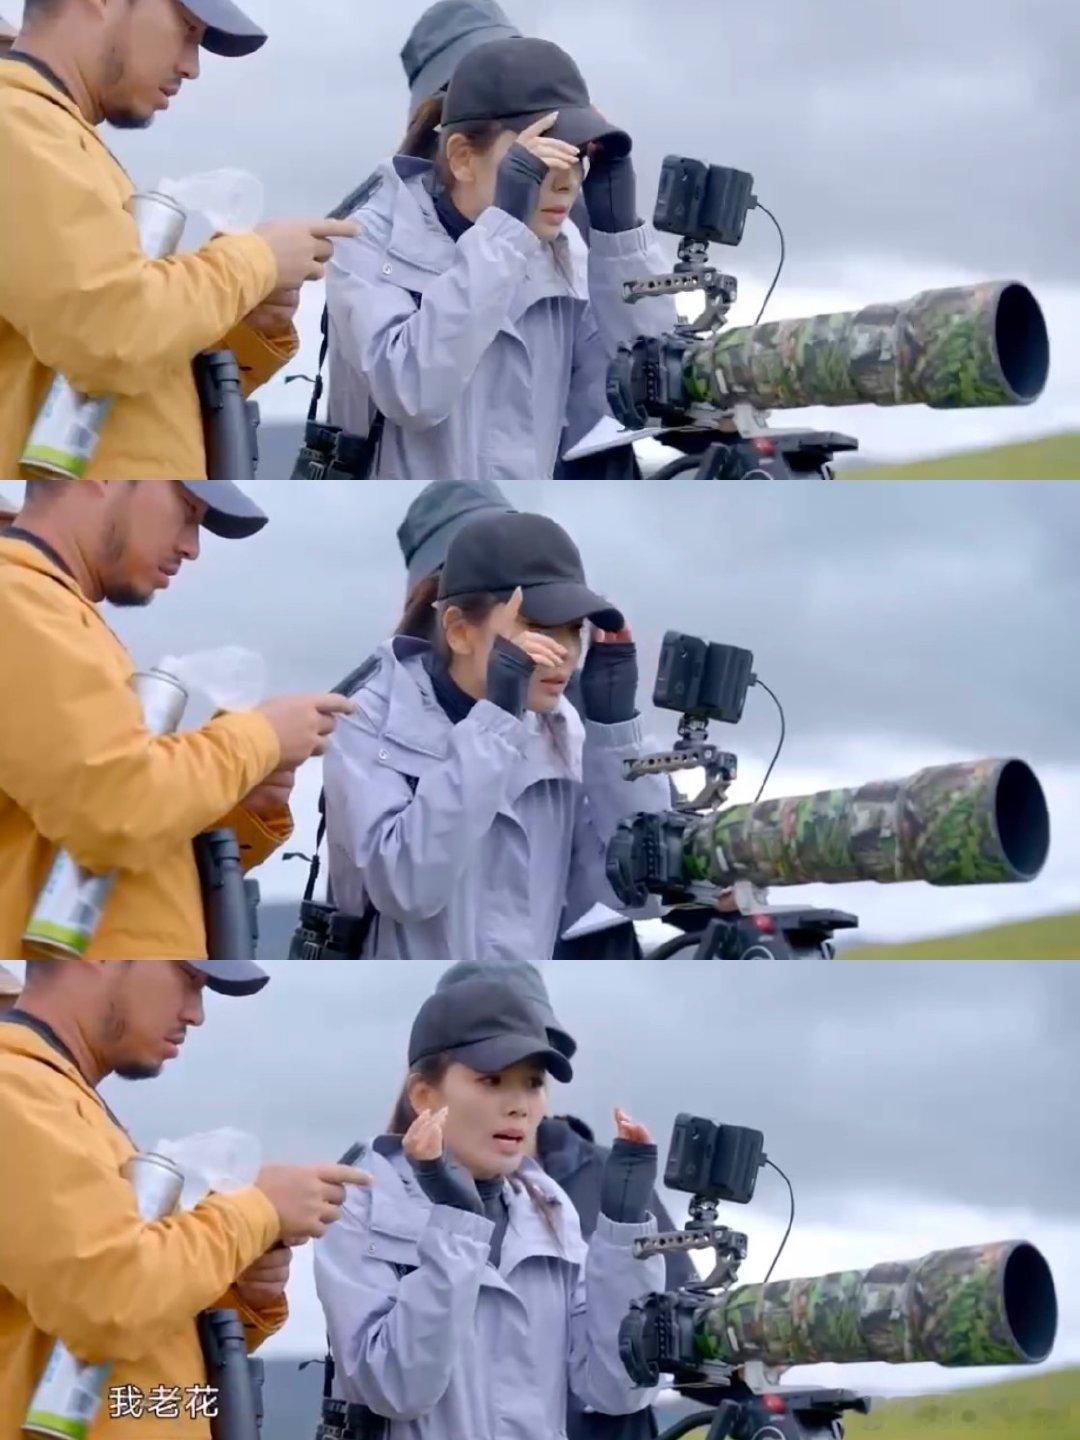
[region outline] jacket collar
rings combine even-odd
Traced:
[[[85,117],[74,100],[59,90],[34,68],[22,61],[0,56],[0,84],[32,94],[56,106],[68,114],[94,141],[108,158],[127,176],[127,172],[104,142],[96,127]]]
[[[446,756],[453,727],[437,699],[423,658],[431,649],[427,642],[399,635],[379,648],[389,667],[381,683],[387,686],[387,708],[383,731],[385,738],[405,750],[440,759]],[[524,759],[514,788],[516,794],[543,779],[582,780],[584,729],[579,716],[564,694],[552,716],[561,737],[562,758],[556,753],[547,734],[542,730],[535,715],[527,714],[524,721],[528,734]]]
[[[417,283],[422,289],[424,272],[433,277],[448,270],[456,258],[457,247],[440,222],[429,186],[433,163],[411,157],[397,156],[383,166],[383,178],[391,198],[390,232],[386,253],[421,275]],[[573,223],[568,221],[563,233],[552,245],[539,246],[529,265],[511,320],[518,318],[532,303],[549,296],[564,296],[587,303],[589,296],[587,273],[587,247]]]
[[[96,1090],[86,1079],[75,1063],[63,1055],[35,1031],[21,1024],[0,1022],[0,1054],[14,1055],[44,1064],[74,1084],[84,1095],[92,1100],[110,1120],[122,1130],[120,1123],[111,1112]]]
[[[525,1159],[519,1172],[548,1203],[553,1225],[551,1229],[527,1192],[507,1184],[505,1192],[509,1218],[498,1272],[489,1263],[483,1282],[494,1288],[509,1289],[504,1278],[526,1259],[545,1256],[573,1264],[583,1264],[586,1250],[572,1205],[554,1181],[532,1159]],[[421,1189],[402,1150],[391,1143],[397,1137],[379,1137],[380,1149],[369,1143],[361,1163],[371,1175],[369,1223],[373,1230],[400,1239],[418,1243],[434,1206]]]
[[[0,528],[0,570],[6,565],[12,565],[27,570],[33,571],[61,584],[104,629],[130,662],[127,650],[106,622],[99,609],[85,594],[75,580],[33,545],[14,537],[8,538],[8,532]]]

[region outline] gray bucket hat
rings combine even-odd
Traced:
[[[512,513],[513,507],[494,483],[486,481],[440,481],[427,485],[411,503],[397,532],[398,540],[407,568],[410,589],[422,579],[441,569],[450,543],[460,530],[481,516],[498,513]]]
[[[521,34],[494,0],[438,0],[423,13],[414,26],[401,52],[401,59],[410,89],[410,99],[413,106],[437,93],[448,85],[460,60],[480,45],[493,40],[520,38]]]
[[[441,975],[436,987],[437,992],[459,982],[476,978],[504,979],[518,987],[523,995],[543,1013],[545,1026],[550,1041],[568,1060],[576,1053],[577,1043],[556,1019],[541,972],[535,965],[526,961],[461,961],[452,965]]]
[[[231,58],[247,56],[257,50],[265,43],[267,36],[232,0],[184,0],[185,7],[207,26],[201,46],[212,53]]]
[[[207,530],[220,537],[230,539],[246,538],[260,531],[268,522],[268,517],[234,481],[207,480],[180,482],[191,494],[206,504],[208,508],[202,524]]]

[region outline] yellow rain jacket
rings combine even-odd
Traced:
[[[124,208],[135,187],[77,106],[27,64],[0,57],[0,172],[4,194],[0,212],[0,477],[18,476],[19,457],[55,370],[85,393],[116,395],[86,477],[130,479],[199,479],[207,475],[202,420],[191,365],[197,352],[225,345],[235,352],[248,392],[262,384],[296,352],[295,331],[269,339],[238,322],[265,299],[276,284],[276,264],[270,248],[255,234],[219,236],[197,251],[154,262],[141,255],[134,221]]]
[[[136,1150],[79,1071],[34,1031],[0,1022],[0,1152],[6,1159],[0,1194],[0,1440],[21,1440],[21,1422],[56,1337],[79,1359],[94,1363],[114,1362],[108,1387],[132,1386],[147,1396],[158,1387],[181,1392],[180,1418],[110,1419],[108,1392],[89,1435],[100,1440],[203,1440],[211,1434],[208,1419],[192,1420],[186,1408],[192,1388],[208,1384],[194,1317],[202,1310],[220,1306],[236,1310],[245,1326],[250,1350],[282,1326],[288,1313],[284,1298],[267,1311],[253,1312],[230,1290],[235,1279],[280,1239],[280,1222],[271,1201],[256,1187],[210,1196],[189,1211],[152,1224],[140,1221],[130,1186],[119,1170]]]
[[[239,802],[277,767],[281,753],[274,729],[258,711],[222,713],[198,730],[157,738],[145,729],[138,700],[129,684],[135,668],[128,652],[75,582],[33,546],[0,533],[0,680],[4,696],[0,709],[0,957],[21,957],[23,930],[57,847],[67,849],[80,864],[97,873],[119,872],[88,953],[93,958],[192,960],[206,957],[203,911],[192,839],[207,829],[226,824],[236,830],[247,869],[261,862],[292,833],[288,810],[266,822],[239,807]]]

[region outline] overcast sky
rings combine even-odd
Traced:
[[[577,58],[599,107],[634,134],[643,215],[651,216],[661,159],[671,151],[752,171],[757,195],[777,214],[789,240],[786,272],[768,313],[774,318],[905,297],[921,289],[989,277],[1021,279],[1034,287],[1047,313],[1052,341],[1052,380],[1042,401],[1026,410],[968,412],[832,411],[829,425],[860,435],[868,455],[924,454],[1080,426],[1080,89],[1080,11],[1068,0],[911,0],[898,8],[832,0],[827,11],[807,0],[768,6],[700,0],[504,0],[507,12],[525,32],[558,41]],[[271,214],[324,213],[395,149],[404,128],[407,95],[397,54],[423,3],[357,7],[353,0],[320,0],[317,23],[304,24],[288,0],[244,0],[272,38],[258,55],[238,62],[207,56],[202,77],[147,134],[111,134],[108,139],[140,185],[226,165],[251,169],[265,182]],[[754,214],[740,250],[717,251],[717,261],[740,278],[743,298],[733,320],[752,321],[776,263],[776,236],[765,217]],[[278,379],[262,393],[266,415],[301,415],[307,388]],[[299,370],[315,364],[319,296],[311,290],[300,317],[306,346]]]
[[[861,916],[863,937],[896,938],[936,934],[1012,918],[1080,908],[1080,737],[1080,673],[1074,661],[1076,616],[1080,611],[1080,487],[1075,484],[702,485],[692,481],[624,486],[549,483],[511,487],[517,507],[547,512],[569,530],[582,550],[589,582],[624,608],[640,646],[640,702],[657,749],[675,740],[677,717],[649,705],[662,633],[673,628],[752,649],[758,675],[778,693],[787,713],[788,739],[766,795],[794,794],[910,773],[921,766],[989,755],[1018,756],[1036,767],[1049,797],[1053,832],[1050,860],[1032,884],[944,889],[915,884],[817,887],[774,892],[774,899],[838,905]],[[328,689],[360,662],[396,625],[405,584],[395,531],[419,485],[387,484],[261,482],[252,488],[272,519],[260,536],[240,545],[206,537],[202,558],[147,609],[107,614],[142,666],[228,642],[263,655],[272,692]],[[713,739],[741,758],[733,799],[753,799],[776,742],[779,724],[768,696],[754,689],[739,727],[712,726]],[[301,770],[295,801],[298,848],[313,843],[318,763]],[[277,858],[261,869],[264,896],[296,899],[303,886],[305,866]]]
[[[1067,965],[704,966],[679,963],[618,967],[580,963],[544,967],[557,1016],[580,1043],[571,1086],[552,1085],[552,1110],[580,1114],[607,1141],[615,1103],[647,1123],[665,1154],[672,1121],[680,1109],[763,1130],[767,1152],[793,1180],[797,1222],[778,1275],[811,1274],[995,1239],[1027,1238],[1045,1251],[1055,1271],[1063,1318],[1054,1363],[1080,1363],[1080,1223],[1074,1102],[1080,1085],[1080,969]],[[135,1085],[109,1080],[104,1092],[142,1145],[231,1124],[258,1135],[266,1158],[307,1162],[332,1158],[383,1127],[402,1076],[411,1017],[440,972],[437,965],[277,962],[269,988],[246,1002],[208,996],[208,1022],[157,1082]],[[748,1231],[752,1250],[743,1278],[762,1278],[787,1220],[787,1192],[772,1172],[762,1172],[752,1206],[726,1208],[725,1223]],[[826,1379],[873,1388],[934,1388],[986,1378],[984,1373],[876,1366],[826,1370]],[[275,1343],[277,1353],[317,1354],[322,1339],[306,1250],[298,1256],[292,1322]],[[680,1223],[684,1198],[668,1194]]]

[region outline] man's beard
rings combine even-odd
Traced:
[[[154,597],[152,592],[144,593],[138,590],[133,586],[123,583],[105,587],[104,600],[117,607],[124,608],[144,608],[150,604]]]
[[[146,1064],[136,1064],[135,1062],[115,1067],[114,1073],[122,1079],[134,1081],[156,1078],[162,1073],[163,1063],[153,1066]]]
[[[154,115],[143,116],[131,111],[119,109],[105,112],[104,120],[111,126],[119,130],[139,130],[149,128],[153,122]]]

